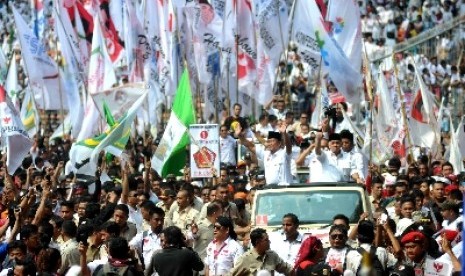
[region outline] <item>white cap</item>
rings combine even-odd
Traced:
[[[431,176],[435,181],[436,182],[444,183],[445,184],[450,185],[451,183],[449,179],[445,177],[439,176]]]
[[[400,237],[406,229],[410,226],[414,224],[414,221],[411,219],[407,218],[403,218],[401,219],[400,219],[398,223],[397,223],[395,236],[398,237]]]

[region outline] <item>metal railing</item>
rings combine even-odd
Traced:
[[[455,29],[453,28],[465,22],[465,15],[460,17],[457,17],[450,21],[442,24],[423,32],[416,36],[397,44],[392,48],[386,47],[384,52],[378,52],[376,56],[371,58],[371,62],[377,62],[385,58],[391,57],[393,53],[398,53],[412,50],[419,54],[423,54],[429,57],[434,56],[438,54],[437,49],[438,43],[440,43],[440,38],[445,35],[450,35],[450,39],[456,41],[460,40],[459,29]],[[447,59],[450,61],[456,60],[462,50],[460,47],[454,47],[449,51]]]

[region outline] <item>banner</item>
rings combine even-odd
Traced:
[[[189,131],[191,139],[190,148],[190,158],[191,178],[200,178],[213,177],[212,170],[213,167],[218,173],[220,168],[219,135],[219,128],[217,124],[194,124],[189,126]]]
[[[121,118],[137,100],[146,93],[147,89],[145,83],[132,83],[116,87],[100,92],[95,93],[91,95],[102,117],[104,116],[103,107],[104,102],[107,104],[111,111],[112,115],[116,118]]]

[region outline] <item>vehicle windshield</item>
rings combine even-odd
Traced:
[[[332,190],[312,191],[283,191],[279,193],[272,193],[258,194],[256,200],[255,216],[257,225],[265,223],[268,226],[277,226],[281,225],[283,216],[288,213],[293,213],[298,216],[301,224],[331,224],[333,217],[337,214],[343,214],[347,216],[351,223],[357,223],[359,219],[360,215],[363,211],[362,194],[355,190],[340,190],[336,191]]]

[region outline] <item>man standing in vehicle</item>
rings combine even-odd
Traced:
[[[265,147],[260,145],[256,145],[245,138],[245,134],[240,126],[236,127],[235,134],[240,140],[240,142],[252,152],[256,154],[257,158],[263,160],[265,171],[266,184],[274,184],[285,185],[292,182],[291,165],[291,159],[292,147],[291,142],[286,132],[287,126],[284,122],[279,126],[279,132],[270,131],[266,143]]]

